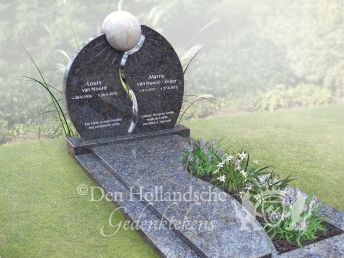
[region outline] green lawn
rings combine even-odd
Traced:
[[[140,236],[137,232],[122,230],[112,237],[103,237],[100,232],[100,228],[104,226],[107,234],[114,232],[108,225],[110,215],[114,209],[113,205],[105,201],[97,202],[90,202],[88,197],[78,195],[76,189],[77,185],[84,184],[91,186],[95,186],[92,180],[82,171],[74,160],[66,152],[65,143],[62,139],[52,141],[44,141],[41,146],[38,142],[33,143],[15,144],[0,147],[0,257],[129,257],[153,257],[157,256],[153,250]],[[124,218],[118,212],[111,222],[115,225]]]
[[[117,235],[107,238],[100,235],[100,228],[108,225],[108,219],[114,208],[112,204],[105,201],[97,202],[89,202],[88,197],[78,195],[75,188],[80,184],[96,186],[66,152],[64,140],[53,140],[48,141],[0,146],[0,257],[48,257],[155,257],[155,253],[135,231],[119,231]],[[223,144],[230,150],[237,151],[244,149],[249,151],[252,158],[260,160],[265,164],[273,164],[280,175],[292,174],[299,177],[293,184],[308,193],[315,194],[323,200],[344,211],[344,199],[342,192],[344,181],[343,171],[344,165],[344,105],[334,105],[326,107],[270,113],[266,112],[234,115],[230,117],[192,121],[185,123],[192,128],[192,136],[207,138],[214,136],[223,140]],[[117,213],[112,223],[119,222],[124,217]]]
[[[291,184],[310,194],[315,194],[322,200],[344,211],[344,196],[343,192],[344,178],[344,104],[330,106],[272,112],[247,113],[234,115],[230,117],[220,117],[184,123],[191,128],[192,136],[198,138],[208,138],[212,136],[222,140],[223,145],[230,151],[236,151],[245,150],[249,151],[251,158],[261,161],[265,165],[272,165],[278,174],[282,176],[293,175],[298,178]]]

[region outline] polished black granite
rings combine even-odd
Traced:
[[[90,140],[86,141],[79,137],[73,137],[67,138],[67,145],[69,153],[76,155],[88,153],[92,152],[92,148],[97,146],[101,146],[125,142],[137,141],[149,138],[161,137],[171,135],[179,135],[185,137],[190,137],[190,129],[180,124],[176,124],[174,128],[156,131],[146,132],[138,134],[129,134],[122,136],[113,137],[107,138],[103,138],[94,140]]]
[[[126,81],[128,85],[133,91],[137,99],[139,117],[135,133],[145,132],[171,128],[175,125],[182,105],[184,92],[184,76],[183,69],[177,54],[168,41],[160,34],[154,30],[146,26],[142,26],[142,33],[146,38],[140,50],[134,54],[129,56],[124,69]]]
[[[72,122],[81,137],[86,140],[110,137],[127,134],[131,121],[132,114],[131,110],[132,106],[131,102],[123,88],[119,75],[120,61],[122,53],[112,48],[106,40],[105,35],[102,34],[88,41],[80,49],[77,54],[67,67],[64,80],[66,101],[69,115]]]
[[[177,120],[183,102],[184,86],[184,76],[182,66],[174,49],[164,37],[149,27],[142,25],[142,31],[144,42],[137,52],[130,54],[117,51],[110,46],[103,34],[91,39],[83,45],[66,68],[64,81],[67,109],[72,122],[81,137],[85,140],[90,140],[146,132],[173,128]]]

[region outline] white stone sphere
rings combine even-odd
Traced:
[[[130,50],[136,46],[139,42],[141,35],[141,28],[140,23],[136,17],[130,13],[125,11],[117,11],[109,14],[104,20],[102,26],[102,31],[105,35],[108,42],[111,46],[117,50],[122,51],[126,51]]]

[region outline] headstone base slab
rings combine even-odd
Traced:
[[[344,253],[344,234],[329,238],[299,249],[279,255],[263,230],[256,230],[257,223],[240,204],[228,195],[226,204],[204,203],[198,208],[196,213],[189,214],[194,219],[208,218],[217,221],[220,227],[212,232],[200,232],[193,230],[182,230],[175,227],[174,218],[182,219],[190,203],[181,203],[172,211],[166,213],[166,203],[159,201],[150,202],[141,196],[134,197],[130,196],[130,188],[138,189],[139,185],[143,187],[142,193],[152,191],[154,186],[163,186],[166,191],[182,191],[191,186],[199,190],[205,190],[209,184],[188,174],[183,167],[180,158],[191,130],[183,126],[179,125],[172,129],[156,132],[117,138],[103,139],[95,141],[84,141],[79,138],[71,138],[67,140],[68,150],[80,164],[90,177],[107,192],[114,193],[122,192],[123,200],[114,200],[116,207],[120,207],[127,219],[136,223],[138,229],[149,243],[164,257],[304,257],[321,257],[326,254],[341,258]],[[342,229],[344,224],[344,213],[323,204],[322,209],[328,222]],[[239,227],[240,218],[248,213],[247,221],[254,227],[243,233]],[[147,226],[148,222],[168,222],[158,229]],[[213,191],[221,192],[220,188]]]

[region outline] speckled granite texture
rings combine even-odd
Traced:
[[[134,188],[136,192],[149,193],[154,193],[157,187],[162,187],[162,193],[158,192],[158,200],[147,200],[144,195],[142,199],[145,204],[151,203],[151,210],[160,218],[165,220],[174,227],[175,231],[197,251],[209,257],[227,257],[229,253],[234,257],[259,257],[270,253],[271,249],[268,237],[252,215],[229,195],[225,195],[225,201],[206,202],[186,201],[175,202],[171,201],[159,201],[168,193],[185,193],[192,187],[193,192],[206,193],[211,185],[188,174],[181,163],[181,153],[187,144],[185,138],[178,136],[170,136],[143,140],[138,142],[124,143],[113,145],[95,147],[94,152],[105,166],[126,186]],[[184,221],[186,217],[197,226],[184,228],[179,226],[179,222]],[[198,227],[200,223],[212,223],[214,228],[208,230]],[[220,189],[216,188],[212,190],[219,193]]]
[[[125,197],[122,201],[114,201],[119,206],[125,208],[124,213],[133,221],[139,221],[139,229],[152,245],[160,252],[161,256],[173,257],[272,257],[344,257],[344,234],[339,235],[281,255],[277,254],[266,234],[250,213],[228,194],[223,195],[224,199],[209,202],[193,200],[184,201],[176,200],[166,200],[167,193],[186,193],[192,187],[192,192],[204,193],[206,198],[217,192],[218,197],[222,191],[217,188],[212,187],[207,183],[187,174],[181,163],[181,152],[187,145],[187,139],[177,134],[137,138],[129,141],[113,140],[109,143],[103,142],[90,143],[80,142],[74,139],[69,140],[69,147],[73,150],[80,144],[87,147],[88,153],[74,156],[94,180],[108,192],[122,192]],[[343,229],[343,213],[323,204],[321,209],[331,224]],[[196,227],[182,227],[180,221],[194,222],[197,226],[201,223],[208,223],[212,225],[211,229]],[[163,222],[159,229],[147,227],[148,222],[152,223],[153,221]],[[78,153],[71,150],[71,154]],[[154,199],[150,194],[154,192]]]
[[[116,206],[121,207],[121,211],[125,214],[127,218],[135,223],[139,226],[141,232],[144,236],[157,250],[162,256],[169,257],[199,257],[195,252],[178,237],[174,231],[169,230],[167,226],[163,225],[158,229],[150,228],[145,222],[150,221],[159,223],[160,221],[156,215],[148,209],[146,209],[146,205],[136,198],[130,198],[129,190],[111,173],[91,154],[83,154],[75,157],[89,175],[107,192],[116,193],[118,192],[123,193],[123,199],[120,201],[116,201]]]

